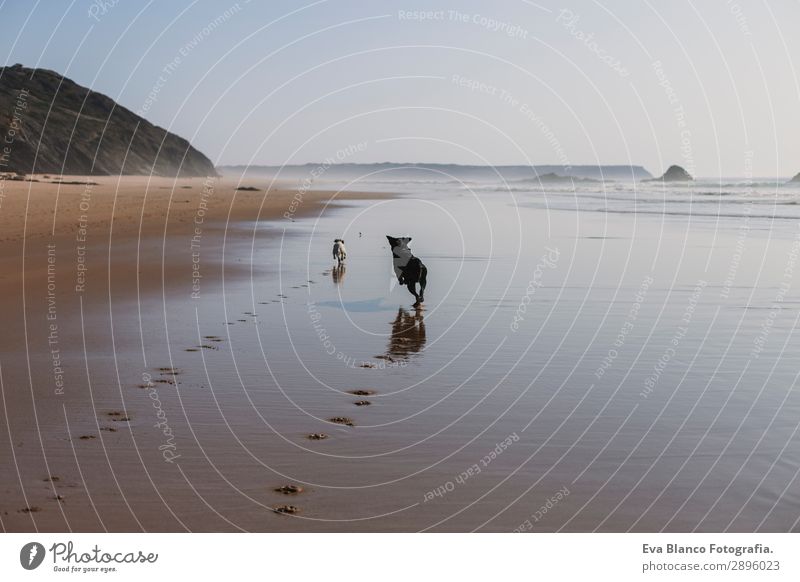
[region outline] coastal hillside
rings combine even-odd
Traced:
[[[0,128],[4,149],[0,149],[0,171],[24,174],[43,173],[78,175],[120,175],[197,176],[216,175],[213,163],[186,140],[151,123],[116,103],[111,98],[81,86],[53,71],[27,68],[18,64],[10,67],[0,67]]]

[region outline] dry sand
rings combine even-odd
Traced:
[[[138,498],[144,509],[157,494],[145,481],[139,484],[124,474],[125,458],[136,459],[136,444],[117,436],[126,428],[125,412],[96,403],[112,400],[119,384],[118,353],[135,348],[139,339],[120,331],[136,327],[136,307],[144,297],[210,288],[220,284],[223,277],[239,276],[245,271],[235,263],[222,266],[222,247],[252,243],[254,220],[301,218],[319,214],[333,194],[280,189],[265,191],[236,191],[238,182],[222,179],[196,179],[63,177],[74,184],[54,184],[51,177],[35,176],[38,182],[4,181],[0,184],[0,286],[3,332],[0,336],[0,379],[2,391],[0,429],[0,522],[4,531],[83,531],[198,528],[152,515],[143,523],[129,511]],[[126,483],[125,495],[104,495],[104,485]],[[80,445],[101,439],[103,445],[84,452]],[[344,198],[373,198],[381,195],[348,193]],[[98,359],[115,364],[104,367],[89,366]]]

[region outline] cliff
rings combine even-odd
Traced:
[[[19,65],[0,67],[0,152],[0,172],[69,174],[76,175],[109,175],[128,174],[168,176],[196,176],[217,175],[213,163],[186,140],[159,127],[119,105],[111,98],[81,86],[53,71],[27,68]]]

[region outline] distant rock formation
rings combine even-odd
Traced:
[[[658,181],[667,182],[687,182],[695,180],[684,168],[676,165],[671,165],[661,177],[656,178],[649,180],[643,180],[650,182]]]
[[[81,86],[53,71],[27,68],[18,64],[10,67],[0,67],[0,142],[6,149],[0,148],[0,171],[25,174],[40,173],[75,175],[112,175],[205,176],[217,176],[213,163],[184,139],[150,123],[107,97]]]
[[[800,183],[800,173],[799,173],[793,177],[790,181],[790,183]]]

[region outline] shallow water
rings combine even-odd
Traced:
[[[165,405],[182,413],[175,430],[183,455],[180,469],[208,505],[191,510],[176,497],[171,506],[195,528],[307,530],[660,531],[798,531],[800,395],[796,389],[798,337],[793,333],[800,312],[795,271],[799,237],[792,205],[772,205],[775,187],[764,187],[754,205],[752,188],[740,186],[735,196],[707,196],[708,185],[667,194],[655,186],[630,198],[633,186],[619,183],[614,194],[589,186],[508,192],[494,186],[391,184],[382,188],[401,193],[396,199],[333,205],[322,218],[253,225],[254,244],[226,249],[227,261],[253,266],[251,278],[229,280],[223,289],[209,289],[199,301],[169,301],[165,313],[169,326],[170,362],[185,370],[177,394],[165,397]],[[386,235],[414,237],[410,246],[429,268],[425,307],[412,308],[413,297],[394,281]],[[291,499],[303,512],[294,516],[276,516],[268,508],[285,500],[266,493],[266,483],[301,482],[307,491]],[[330,255],[333,238],[345,238],[349,257],[342,268],[334,267]],[[223,340],[199,352],[182,351],[208,334]],[[331,417],[350,417],[353,427],[330,424]],[[378,189],[379,183],[353,183],[352,190]],[[330,438],[311,442],[307,433],[325,432]],[[372,390],[375,395],[351,396],[350,390]],[[779,194],[785,202],[796,196],[789,188]]]

